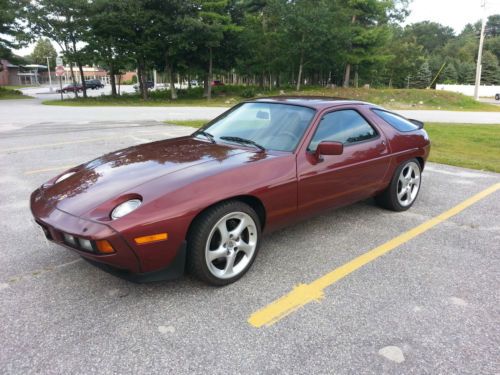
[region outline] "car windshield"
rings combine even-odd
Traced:
[[[197,133],[201,136],[208,134],[216,141],[244,144],[270,150],[285,151],[290,152],[294,150],[307,128],[315,113],[314,109],[295,105],[259,102],[257,103],[245,103],[236,107],[204,128],[202,132]]]

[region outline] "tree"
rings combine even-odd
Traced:
[[[413,79],[413,86],[416,88],[427,88],[431,82],[432,76],[431,77],[431,72],[429,66],[429,64],[426,60],[420,67],[416,73],[415,77]]]
[[[443,47],[448,41],[452,40],[455,36],[453,29],[435,22],[424,21],[408,25],[405,29],[405,34],[414,38],[416,43],[423,46],[425,52],[430,54],[438,49]]]
[[[55,60],[57,56],[57,52],[48,38],[42,38],[38,40],[30,57],[35,64],[43,64],[43,65],[47,63],[47,57],[49,58],[50,66],[55,67]]]
[[[78,43],[83,41],[85,36],[88,31],[88,23],[87,16],[90,12],[90,6],[87,0],[32,0],[28,8],[32,34],[48,37],[59,45],[66,59],[70,61],[71,74],[73,83],[76,83],[73,67],[73,63],[76,63],[79,69],[81,82],[83,87],[83,96],[87,97],[84,73],[83,72],[83,64],[86,58],[85,53],[78,48]]]
[[[447,84],[456,84],[458,80],[458,74],[454,63],[448,63],[442,72],[439,78],[439,81],[444,83]]]
[[[130,25],[126,24],[129,19],[125,9],[115,3],[104,0],[95,0],[92,6],[92,16],[89,20],[89,26],[91,31],[84,37],[87,44],[84,48],[86,53],[95,63],[99,64],[108,70],[110,76],[111,92],[112,96],[117,96],[116,79],[116,75],[120,74],[121,70],[129,66],[133,66],[133,59],[128,57],[127,43],[124,38]]]
[[[347,40],[348,44],[344,46],[346,63],[345,68],[343,86],[348,87],[350,83],[350,77],[352,65],[356,66],[366,63],[371,64],[379,60],[385,60],[390,57],[381,54],[382,48],[387,42],[390,36],[389,30],[387,26],[388,22],[394,19],[400,19],[404,17],[406,11],[399,11],[397,5],[401,2],[392,0],[387,1],[367,0],[349,0],[344,11],[349,21],[344,23],[343,28],[348,30],[349,36]],[[403,5],[408,2],[402,1]]]
[[[498,61],[495,55],[489,51],[483,51],[482,62],[481,79],[481,83],[487,85],[495,85],[500,84],[500,70]]]
[[[21,21],[24,20],[25,8],[29,0],[0,0],[0,56],[3,58],[12,58],[12,48],[19,47],[25,44],[26,40],[26,35]]]
[[[229,10],[229,0],[197,0],[196,4],[198,8],[198,15],[197,19],[199,20],[198,26],[200,30],[202,38],[201,43],[208,53],[208,67],[204,82],[207,99],[211,100],[211,83],[213,79],[213,64],[214,50],[220,47],[226,33],[232,30],[238,30],[237,26],[233,24]]]

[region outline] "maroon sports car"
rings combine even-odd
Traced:
[[[237,105],[189,136],[164,140],[132,147],[108,154],[64,172],[41,186],[31,195],[31,209],[36,221],[43,229],[47,238],[74,251],[91,262],[124,277],[138,281],[174,278],[183,274],[186,268],[199,279],[215,285],[224,285],[235,281],[247,271],[255,259],[263,233],[269,232],[327,210],[372,197],[383,207],[397,211],[407,210],[416,200],[421,185],[421,174],[430,149],[430,142],[421,122],[409,120],[372,104],[341,99],[276,97],[253,100]]]

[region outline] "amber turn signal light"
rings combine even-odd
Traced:
[[[97,248],[99,251],[99,252],[108,254],[114,252],[114,250],[111,244],[106,240],[100,240],[96,241]]]
[[[145,236],[137,237],[133,240],[139,245],[146,244],[154,242],[163,241],[168,239],[168,233],[159,233],[157,234]]]

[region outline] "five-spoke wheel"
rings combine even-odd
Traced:
[[[225,285],[233,282],[243,276],[250,267],[254,260],[258,250],[260,240],[261,228],[260,220],[254,209],[240,201],[228,201],[212,207],[197,217],[190,230],[188,237],[188,266],[192,274],[203,281],[216,285]]]
[[[378,204],[386,208],[396,211],[404,211],[410,208],[416,200],[420,189],[421,179],[421,165],[415,158],[402,163],[396,170],[389,186],[385,190],[375,197]]]
[[[233,212],[224,216],[216,223],[207,239],[205,250],[205,256],[208,268],[214,276],[223,279],[227,279],[236,276],[244,270],[252,259],[257,245],[257,234],[256,225],[253,219],[247,214],[243,212]]]

